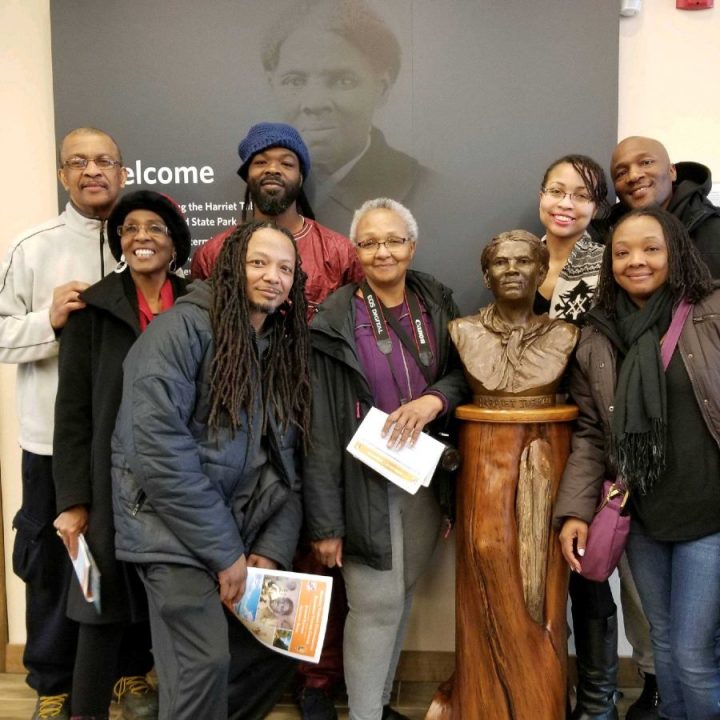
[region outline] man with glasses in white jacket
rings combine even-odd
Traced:
[[[105,222],[127,178],[117,143],[104,131],[82,127],[68,132],[61,144],[58,176],[70,198],[61,215],[22,234],[13,241],[0,269],[0,362],[18,364],[17,387],[22,455],[22,505],[13,522],[16,534],[13,556],[13,570],[26,584],[26,643],[23,661],[28,671],[27,682],[39,695],[33,718],[70,718],[70,694],[77,636],[75,624],[66,617],[65,599],[73,571],[63,543],[57,538],[53,526],[56,510],[52,466],[54,411],[58,372],[57,358],[60,335],[71,313],[84,307],[79,293],[108,273],[116,265],[105,237]]]

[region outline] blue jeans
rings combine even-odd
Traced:
[[[689,542],[659,542],[648,537],[637,523],[633,523],[628,546],[628,555],[632,571],[651,630],[657,679],[661,698],[660,717],[670,720],[720,720],[720,533]]]

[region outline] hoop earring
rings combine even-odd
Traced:
[[[124,254],[121,254],[121,258],[114,269],[114,272],[118,274],[122,273],[128,267]]]
[[[177,269],[177,256],[175,252],[173,252],[170,263],[169,262],[168,270],[169,272],[174,273]]]

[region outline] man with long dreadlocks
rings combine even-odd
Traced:
[[[319,304],[342,285],[362,282],[363,272],[354,249],[348,238],[316,222],[303,188],[311,166],[308,149],[297,130],[289,125],[278,123],[261,123],[252,127],[239,146],[239,154],[243,164],[237,172],[247,183],[243,215],[244,220],[251,205],[256,219],[270,220],[293,233],[308,278],[305,289],[308,322],[313,318]],[[326,568],[317,562],[307,542],[303,542],[295,559],[294,569],[304,572],[332,575],[334,581],[332,602],[322,655],[319,664],[301,663],[298,674],[298,698],[303,720],[336,720],[337,715],[332,698],[334,687],[343,681],[342,641],[344,623],[347,609],[342,576],[337,568]],[[225,240],[232,234],[232,229],[214,236],[194,254],[191,271],[193,279],[207,278]]]
[[[295,664],[261,646],[222,605],[241,599],[249,566],[290,568],[303,517],[296,466],[298,444],[307,444],[310,412],[305,287],[306,278],[292,234],[267,222],[255,222],[239,227],[224,244],[209,281],[195,283],[181,302],[155,320],[129,353],[125,363],[123,397],[113,440],[113,492],[117,557],[136,564],[148,595],[154,652],[159,682],[161,720],[259,719],[271,710]]]
[[[240,142],[238,151],[242,164],[237,173],[247,182],[242,220],[246,221],[250,207],[256,220],[270,220],[293,233],[308,277],[306,296],[308,304],[308,321],[312,318],[319,304],[334,290],[350,282],[359,282],[363,276],[353,248],[346,237],[315,221],[313,212],[303,190],[303,185],[309,175],[311,162],[308,149],[296,128],[286,124],[262,122],[251,127],[246,137]],[[191,266],[192,279],[204,279],[208,277],[224,242],[234,231],[230,228],[209,239],[194,255]]]

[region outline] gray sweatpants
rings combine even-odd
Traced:
[[[349,608],[344,631],[344,662],[350,720],[380,720],[383,706],[389,703],[395,673],[403,643],[405,630],[416,582],[428,565],[439,538],[442,517],[437,503],[430,489],[422,488],[413,496],[391,484],[389,490],[389,506],[392,552],[392,570],[379,571],[361,563],[348,560],[344,562],[343,572]]]
[[[147,592],[160,704],[159,720],[255,720],[266,716],[293,677],[297,663],[262,646],[221,604],[215,577],[205,570],[196,567],[161,563],[138,566]]]

